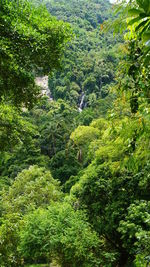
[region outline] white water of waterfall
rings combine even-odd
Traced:
[[[82,113],[83,108],[84,98],[85,98],[85,94],[83,93],[81,97],[81,99],[80,104],[78,109],[80,113],[81,111]]]

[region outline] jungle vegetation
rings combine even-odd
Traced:
[[[56,0],[36,0],[32,1],[24,0],[2,0],[0,4],[0,267],[40,266],[85,267],[148,267],[150,263],[150,63],[150,0],[138,0],[122,1],[113,6],[107,0]],[[40,88],[35,82],[35,77],[48,75],[49,79],[48,83],[52,98],[43,95]]]

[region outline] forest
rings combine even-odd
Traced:
[[[150,261],[150,0],[125,0],[117,1],[113,4],[106,0],[0,0],[0,7],[0,267],[150,267]],[[39,84],[37,80],[46,81],[46,85]]]

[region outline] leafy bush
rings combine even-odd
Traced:
[[[24,217],[24,222],[20,234],[21,241],[19,246],[19,250],[21,254],[25,260],[40,261],[38,260],[45,259],[49,262],[51,258],[56,258],[60,262],[61,266],[65,267],[70,266],[74,267],[81,266],[99,266],[97,257],[98,253],[99,239],[96,233],[91,229],[89,224],[86,220],[84,213],[80,211],[75,211],[69,204],[65,203],[59,203],[54,205],[49,206],[48,210],[39,209],[35,211],[35,212]]]

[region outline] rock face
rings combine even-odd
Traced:
[[[40,88],[41,86],[42,92],[42,94],[47,96],[51,99],[49,100],[52,100],[50,90],[48,86],[48,76],[45,76],[41,77],[36,77],[35,82]]]

